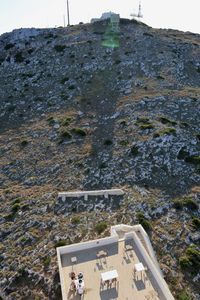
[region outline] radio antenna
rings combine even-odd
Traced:
[[[69,6],[69,1],[67,0],[67,16],[68,22],[68,26],[70,26],[70,19]]]
[[[135,17],[139,19],[139,18],[143,18],[141,4],[141,0],[139,3],[139,7],[138,14],[132,14],[129,16]]]

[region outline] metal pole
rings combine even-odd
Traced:
[[[67,1],[67,14],[68,22],[68,26],[70,26],[70,22],[69,11],[69,4],[68,0]]]

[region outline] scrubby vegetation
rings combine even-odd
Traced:
[[[192,223],[193,225],[196,229],[200,229],[200,219],[196,217],[193,217],[192,219]]]
[[[108,225],[106,221],[101,221],[103,222],[99,222],[97,225],[96,223],[95,230],[98,234],[100,234],[105,231]]]
[[[71,130],[72,132],[73,133],[80,136],[85,137],[86,135],[86,131],[80,128],[74,128]]]
[[[63,52],[65,50],[66,46],[64,45],[55,45],[54,48],[57,52]]]
[[[64,240],[59,240],[57,243],[56,241],[55,248],[67,245],[67,242]]]
[[[143,213],[139,212],[138,214],[137,212],[137,219],[139,223],[140,224],[142,225],[144,229],[148,232],[152,229],[152,225],[151,224],[145,217]]]
[[[178,293],[178,300],[192,300],[192,299],[184,289],[179,295]]]
[[[20,63],[22,63],[23,62],[25,58],[23,56],[22,52],[17,52],[15,56],[15,62]]]
[[[175,135],[176,133],[176,129],[174,128],[168,127],[164,129],[163,129],[158,132],[157,131],[154,135],[154,137],[157,137],[165,135]]]
[[[191,156],[187,156],[185,159],[186,162],[191,163],[196,165],[200,164],[200,156],[197,156],[193,155]]]
[[[173,200],[173,204],[174,208],[176,208],[178,210],[183,208],[184,207],[185,207],[191,210],[196,210],[198,209],[198,205],[196,201],[190,197],[185,197],[181,199],[175,199]]]
[[[104,141],[104,145],[112,145],[113,142],[111,141],[113,140],[107,139]]]
[[[199,271],[200,263],[200,252],[196,246],[195,245],[191,245],[185,250],[185,254],[184,255],[180,257],[179,262],[182,269],[187,269],[193,272],[197,272]]]
[[[138,155],[139,151],[138,147],[135,145],[133,145],[130,150],[131,154],[134,155]]]

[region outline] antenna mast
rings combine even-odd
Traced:
[[[68,22],[68,26],[70,26],[70,22],[69,9],[69,1],[67,0],[67,14]]]
[[[141,4],[141,0],[139,4],[138,18],[142,18],[143,17],[142,13]]]
[[[143,18],[141,4],[141,0],[139,3],[139,7],[138,14],[134,14],[136,13],[129,15],[132,16],[134,18],[135,17],[139,19],[139,18]]]

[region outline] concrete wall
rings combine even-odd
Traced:
[[[118,236],[111,236],[113,237],[109,237],[96,240],[88,242],[84,242],[71,245],[67,246],[59,247],[57,248],[59,252],[58,251],[59,255],[67,254],[79,251],[93,248],[111,244],[113,243],[117,243],[118,241]]]
[[[165,281],[162,277],[160,273],[154,263],[149,256],[147,252],[141,243],[136,233],[134,232],[133,231],[132,236],[137,248],[145,263],[155,283],[155,285],[162,299],[169,300],[174,300],[174,298],[169,289],[168,286]]]
[[[106,198],[108,198],[109,195],[122,195],[125,193],[120,189],[107,189],[109,190],[104,190],[86,191],[68,192],[62,192],[58,193],[58,197],[60,198],[61,197],[63,201],[65,201],[67,197],[79,197],[84,196],[84,199],[87,200],[89,195],[94,196],[98,196],[102,195]]]
[[[60,282],[62,295],[62,299],[66,299],[63,297],[65,296],[64,285],[65,287],[64,282],[64,278],[62,274],[63,274],[62,272],[62,268],[61,257],[59,247],[55,250],[57,250],[57,257],[59,269]]]

